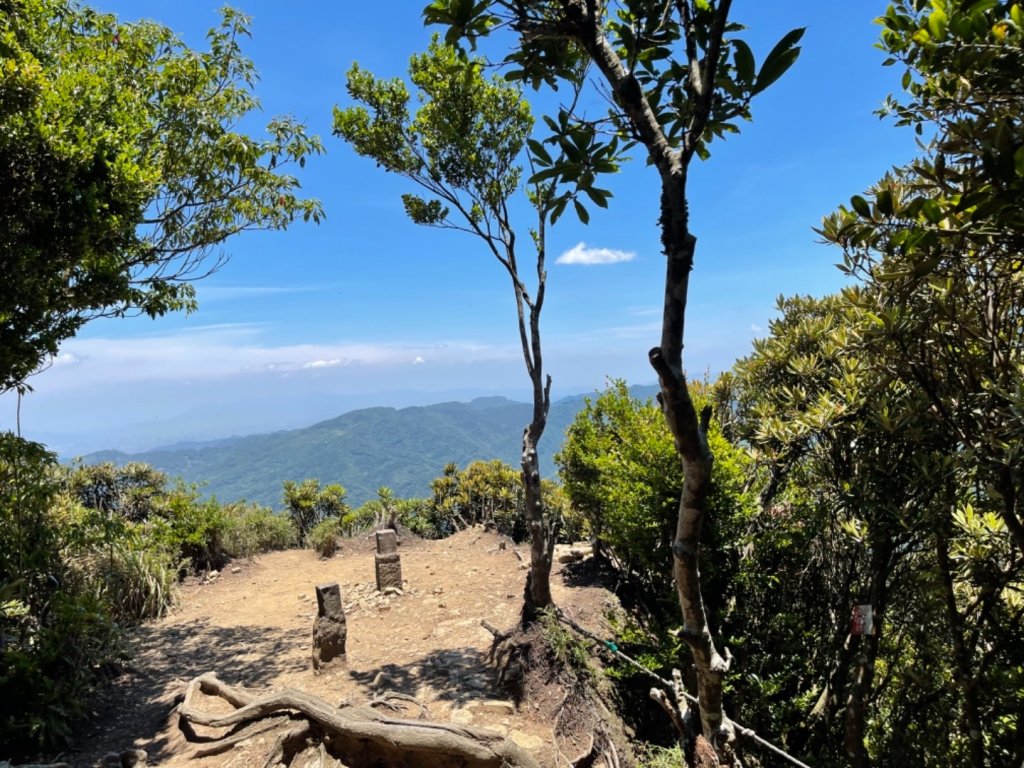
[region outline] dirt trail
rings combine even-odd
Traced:
[[[551,745],[551,723],[532,718],[529,703],[516,712],[496,685],[486,658],[492,638],[480,620],[504,630],[519,619],[526,570],[510,544],[501,550],[499,536],[475,528],[441,541],[405,539],[400,547],[405,594],[382,598],[374,588],[373,537],[345,541],[338,556],[322,561],[312,551],[290,550],[230,564],[214,581],[185,585],[180,609],[167,618],[141,626],[134,635],[136,654],[130,670],[96,698],[95,715],[74,752],[61,758],[77,766],[92,766],[108,752],[137,748],[147,750],[150,765],[192,767],[258,765],[266,745],[258,742],[215,757],[191,760],[192,745],[185,742],[171,713],[186,680],[211,670],[225,681],[259,691],[294,686],[332,702],[361,703],[385,688],[415,696],[429,707],[430,718],[501,729],[547,764]],[[341,584],[348,626],[347,667],[315,676],[310,661],[312,623],[316,613],[315,585],[335,580]],[[567,586],[557,565],[552,577],[553,598],[579,621],[597,628],[616,600],[602,588]]]

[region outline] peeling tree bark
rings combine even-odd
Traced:
[[[507,259],[499,259],[509,272],[515,292],[521,346],[526,367],[531,380],[533,407],[531,422],[524,430],[521,459],[521,477],[524,490],[525,514],[531,540],[531,561],[524,592],[523,624],[531,623],[539,611],[551,605],[550,574],[557,531],[555,522],[545,518],[538,453],[538,444],[545,428],[550,406],[551,377],[544,374],[540,322],[546,291],[546,208],[541,204],[538,209],[538,227],[534,238],[536,250],[536,295],[531,297],[519,276],[514,245],[515,240],[509,228],[505,241]]]

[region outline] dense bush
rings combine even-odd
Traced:
[[[229,517],[215,500],[200,501],[196,487],[186,486],[179,482],[177,486],[166,494],[159,502],[158,510],[145,525],[144,534],[151,537],[169,556],[179,558],[181,571],[219,569],[228,561],[224,540],[230,527]]]
[[[578,526],[596,542],[599,552],[611,555],[624,572],[658,595],[672,591],[666,576],[672,568],[671,543],[674,537],[683,476],[672,438],[659,407],[651,401],[641,402],[632,397],[624,381],[615,381],[595,399],[589,399],[567,431],[566,440],[556,459],[566,495]],[[728,442],[714,421],[708,439],[715,458],[705,537],[709,551],[718,551],[714,562],[702,563],[702,570],[710,579],[705,594],[722,594],[728,579],[718,579],[722,587],[714,586],[716,572],[730,569],[738,557],[735,529],[753,514],[755,500],[746,490],[750,462],[742,451]],[[705,402],[711,394],[696,386],[693,393],[698,402]]]
[[[227,527],[222,536],[222,546],[227,556],[232,558],[251,557],[266,552],[286,549],[295,546],[298,540],[298,532],[292,520],[284,515],[276,514],[268,508],[257,504],[235,503],[223,507],[223,511],[227,518]]]
[[[472,462],[461,472],[453,462],[445,466],[443,474],[431,482],[433,497],[415,511],[419,517],[412,525],[426,537],[435,538],[444,537],[475,524],[488,525],[519,542],[529,537],[525,516],[525,500],[520,470],[498,460]],[[562,516],[564,504],[557,485],[545,479],[542,483],[542,493],[545,512],[557,518]]]
[[[68,736],[71,723],[81,715],[92,688],[110,666],[126,657],[120,625],[165,614],[173,606],[179,576],[191,569],[220,568],[228,559],[291,546],[298,540],[293,521],[260,506],[240,504],[225,507],[200,499],[196,488],[179,483],[168,488],[166,476],[145,465],[60,467],[45,448],[3,433],[0,437],[0,681],[5,695],[0,699],[0,739],[13,755],[59,744]]]
[[[306,537],[306,545],[315,551],[323,558],[332,557],[338,550],[338,537],[340,533],[339,518],[331,517],[323,520],[316,524],[308,533]]]
[[[60,486],[56,478],[56,457],[41,446],[3,432],[0,436],[0,680],[4,694],[0,699],[0,743],[4,743],[6,756],[16,756],[40,747],[59,744],[68,736],[72,722],[83,714],[86,699],[105,669],[125,655],[122,636],[110,613],[108,602],[76,577],[66,559],[68,550],[77,546],[55,511]],[[103,538],[98,534],[87,538]]]
[[[299,483],[288,480],[283,483],[283,502],[287,513],[297,528],[300,541],[305,542],[307,536],[316,525],[328,518],[342,518],[349,510],[345,502],[346,489],[338,484],[322,486],[318,479],[306,479]]]

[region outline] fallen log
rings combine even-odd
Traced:
[[[391,717],[376,710],[374,706],[387,703],[389,697],[385,695],[368,704],[341,709],[305,692],[289,689],[260,698],[226,684],[210,672],[191,680],[178,711],[183,731],[188,735],[193,724],[213,728],[228,728],[270,717],[283,712],[298,713],[320,732],[327,750],[344,763],[385,768],[412,766],[419,768],[539,768],[537,761],[527,752],[502,734],[488,729],[422,720]],[[234,706],[234,711],[223,715],[205,712],[196,707],[196,694],[200,693],[220,698]],[[208,744],[201,749],[208,752]]]

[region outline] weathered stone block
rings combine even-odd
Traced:
[[[315,586],[318,606],[318,615],[314,622],[313,632],[312,660],[314,668],[318,672],[334,662],[344,664],[346,657],[347,628],[340,587],[336,582]]]
[[[389,529],[375,531],[377,554],[388,555],[397,553],[397,536],[396,531]]]
[[[402,577],[400,557],[396,552],[391,554],[376,554],[375,559],[376,581],[378,590],[383,591],[388,588],[396,588],[401,589],[402,585]]]

